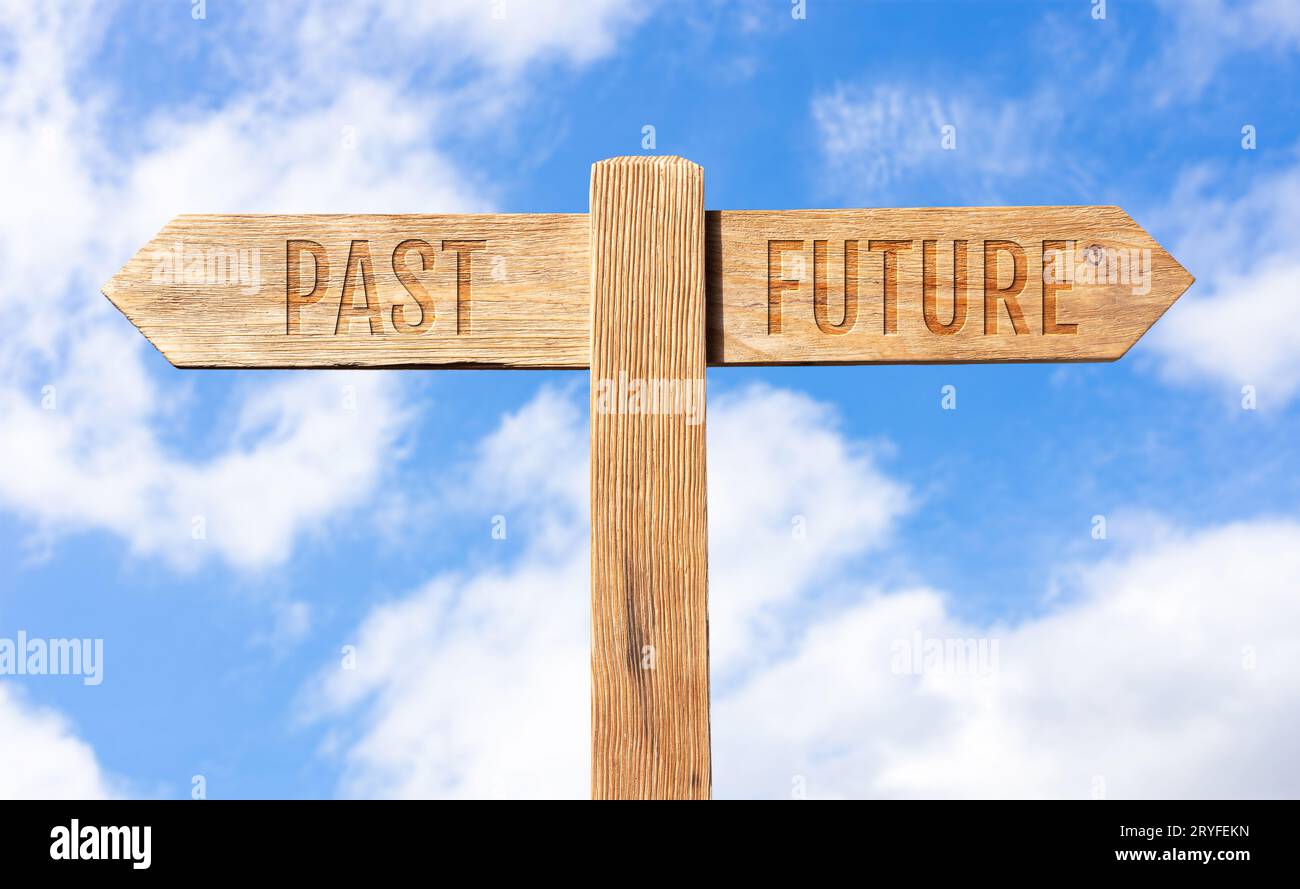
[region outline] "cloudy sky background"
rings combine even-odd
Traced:
[[[657,148],[703,164],[709,208],[1089,203],[1122,205],[1199,279],[1192,289],[1122,361],[1109,365],[722,369],[709,372],[710,549],[715,793],[723,797],[1102,796],[1297,796],[1294,739],[1300,731],[1300,148],[1300,8],[1287,0],[1109,3],[1101,21],[1092,2],[808,2],[802,21],[786,0],[721,1],[208,3],[200,20],[189,0],[150,3],[0,2],[0,309],[0,636],[103,638],[105,679],[0,676],[0,796],[189,796],[199,774],[210,797],[587,795],[589,784],[586,374],[521,372],[182,372],[171,368],[97,290],[170,217],[181,212],[585,211],[590,163],[641,150],[642,126],[656,126]],[[924,637],[998,640],[997,673],[900,675],[890,664],[897,640]],[[957,126],[958,150],[940,150],[942,125]],[[494,515],[507,517],[507,539],[491,538]],[[956,386],[957,410],[940,408],[947,385]],[[191,538],[193,516],[205,517],[207,539]]]

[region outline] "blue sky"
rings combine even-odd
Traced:
[[[1046,2],[808,2],[802,20],[785,0],[707,2],[250,4],[169,2],[0,4],[0,165],[9,170],[0,243],[0,419],[0,638],[103,638],[103,683],[89,687],[77,676],[0,676],[0,796],[188,796],[199,774],[210,797],[587,795],[586,374],[440,371],[379,373],[189,372],[172,369],[97,290],[169,217],[182,212],[585,211],[591,162],[641,151],[642,127],[655,126],[656,148],[702,164],[709,209],[1118,203],[1197,276],[1197,283],[1121,362],[1105,365],[723,368],[708,373],[715,787],[718,796],[1294,796],[1300,789],[1291,754],[1300,700],[1300,423],[1300,115],[1300,11],[1282,0],[1182,2]],[[889,652],[913,635],[998,641],[1001,667],[990,675],[896,675]],[[958,150],[939,149],[939,125],[957,126]],[[507,539],[491,538],[492,516],[507,516]],[[957,410],[940,408],[946,385],[957,387]]]

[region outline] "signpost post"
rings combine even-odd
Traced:
[[[178,216],[105,285],[104,293],[175,366],[183,368],[591,368],[592,797],[596,798],[709,798],[711,786],[708,643],[704,395],[705,365],[1110,361],[1119,358],[1192,283],[1192,277],[1121,209],[1107,206],[705,212],[702,168],[676,157],[622,157],[593,165],[589,214],[232,216]]]

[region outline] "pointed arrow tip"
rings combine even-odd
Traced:
[[[124,298],[127,288],[122,285],[121,279],[124,269],[120,269],[101,286],[100,291],[114,306],[138,328],[139,326],[126,310]]]
[[[128,309],[131,284],[128,274],[130,260],[100,287],[100,291],[113,305],[173,367],[181,368],[183,365],[177,363],[173,358],[144,328],[133,312]],[[149,247],[148,243],[138,253]]]
[[[123,266],[101,286],[100,291],[131,323],[143,332],[137,319],[128,308],[130,301],[131,285],[126,276],[128,266]]]
[[[116,296],[118,291],[117,282],[117,275],[115,275],[107,281],[101,286],[100,291],[119,311],[123,311],[123,307],[119,302]]]

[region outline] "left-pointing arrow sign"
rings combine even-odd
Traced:
[[[105,285],[104,293],[175,366],[182,367],[462,367],[579,368],[588,365],[590,287],[588,224],[586,214],[500,214],[496,215],[189,215],[176,217]]]

